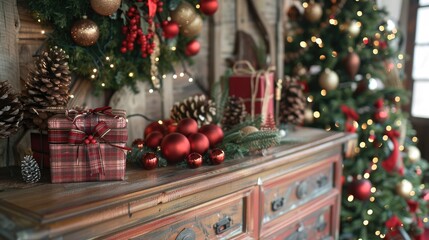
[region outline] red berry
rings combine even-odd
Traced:
[[[125,54],[127,52],[127,48],[125,47],[121,47],[120,50],[121,53]]]
[[[90,140],[92,140],[94,137],[91,135],[90,134],[87,138]]]
[[[89,139],[85,139],[84,142],[85,144],[89,144],[90,142],[90,140]]]
[[[97,140],[95,139],[91,139],[91,143],[93,144],[97,143]]]

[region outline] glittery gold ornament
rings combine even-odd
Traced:
[[[411,191],[413,190],[413,186],[411,182],[405,179],[401,180],[396,186],[396,192],[401,196],[405,198],[409,198],[410,196]]]
[[[305,8],[304,12],[304,16],[306,20],[312,23],[316,23],[316,22],[320,21],[321,18],[323,14],[323,10],[320,4],[318,3],[312,2],[308,4],[307,8]]]
[[[253,126],[245,126],[247,127],[243,127],[240,131],[242,132],[244,136],[246,136],[254,132],[260,131],[258,130],[259,129]]]
[[[350,35],[350,36],[355,37],[359,35],[361,28],[361,23],[358,22],[354,20],[349,24],[347,29]]]
[[[90,3],[93,10],[97,13],[104,16],[109,16],[116,12],[119,8],[121,3],[121,0],[90,0]]]
[[[186,25],[184,25],[180,28],[180,32],[185,36],[191,38],[197,35],[201,32],[203,26],[203,22],[202,18],[198,15],[197,14],[193,21]]]
[[[179,26],[184,26],[189,24],[196,18],[197,14],[195,10],[195,7],[189,3],[185,1],[181,1],[180,5],[173,11],[170,14],[171,19],[179,24]]]
[[[338,87],[339,83],[339,78],[336,72],[326,68],[319,78],[319,83],[322,89],[324,89],[328,91],[330,90],[334,90]]]
[[[99,29],[96,23],[91,20],[87,19],[84,15],[83,19],[79,20],[73,24],[72,28],[71,29],[71,36],[73,40],[77,45],[84,46],[89,46],[94,45],[97,41],[99,37]]]
[[[421,153],[419,149],[415,146],[409,146],[407,149],[408,157],[410,162],[414,163],[418,162],[421,158]]]

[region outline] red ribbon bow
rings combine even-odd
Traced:
[[[403,175],[404,173],[404,169],[402,161],[402,158],[399,151],[399,143],[397,139],[400,135],[399,131],[394,130],[390,130],[392,131],[387,131],[385,134],[389,137],[393,144],[393,148],[392,152],[389,157],[386,158],[382,163],[383,168],[388,172],[391,172],[397,168],[398,168],[398,170],[399,174]]]
[[[101,152],[99,142],[98,144],[97,139],[102,139],[111,129],[107,126],[106,122],[103,121],[98,123],[90,134],[85,133],[85,132],[78,129],[71,129],[69,133],[69,137],[68,142],[71,144],[84,144],[85,150],[87,154],[86,157],[90,165],[91,175],[96,174],[100,174],[98,173],[104,174],[104,166],[102,160]],[[79,146],[77,150],[79,152]],[[79,156],[79,154],[76,155]]]
[[[387,220],[385,224],[387,228],[391,229],[395,228],[403,226],[402,225],[402,223],[400,219],[395,215],[392,216],[392,217]]]
[[[355,110],[344,104],[340,106],[341,110],[344,114],[346,116],[345,129],[348,132],[352,132],[352,133],[356,132],[356,129],[354,125],[353,124],[353,120],[356,121],[360,118],[359,117]]]

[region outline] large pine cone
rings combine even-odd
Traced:
[[[306,105],[306,99],[304,94],[302,85],[298,83],[295,79],[287,79],[282,89],[280,108],[279,119],[281,123],[289,123],[299,125],[303,124],[304,118],[304,112]]]
[[[17,94],[13,92],[12,87],[7,81],[3,81],[5,82],[0,82],[0,138],[6,138],[17,131],[19,129],[19,125],[23,117],[22,106],[21,102],[20,102]]]
[[[35,65],[36,69],[30,73],[25,84],[25,89],[22,94],[22,101],[24,105],[26,123],[30,128],[34,125],[41,129],[46,129],[46,122],[48,117],[53,114],[46,109],[54,107],[64,107],[67,105],[69,98],[69,86],[71,82],[71,76],[68,64],[68,57],[64,51],[57,47],[55,47],[43,52],[36,60]]]
[[[189,97],[181,102],[176,102],[172,109],[169,117],[177,122],[185,118],[192,118],[197,121],[199,126],[212,123],[216,115],[216,107],[215,102],[208,98],[204,95],[195,95]]]
[[[238,124],[244,122],[245,118],[246,118],[247,114],[245,106],[243,99],[238,97],[233,96],[229,96],[226,105],[224,109],[224,112],[222,120],[222,128],[225,130],[231,129],[233,126]]]

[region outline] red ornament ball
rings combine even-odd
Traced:
[[[187,56],[193,56],[197,54],[200,50],[201,47],[199,42],[196,40],[192,40],[186,45],[185,54]]]
[[[388,118],[389,116],[388,112],[384,109],[379,109],[381,110],[377,110],[374,114],[374,119],[377,123],[381,123],[385,122]]]
[[[201,154],[205,153],[208,149],[210,144],[209,141],[209,139],[204,134],[200,133],[194,133],[190,135],[189,134],[188,138],[191,148],[191,152],[195,152]]]
[[[191,118],[184,118],[178,123],[177,128],[177,132],[181,133],[186,136],[189,136],[190,134],[197,133],[198,131],[198,125],[197,121]]]
[[[132,147],[143,148],[144,146],[144,140],[140,138],[135,139],[132,143]]]
[[[225,154],[223,150],[218,148],[211,150],[210,154],[210,158],[211,162],[213,165],[217,165],[223,163],[225,159]]]
[[[349,190],[350,194],[352,194],[356,199],[363,200],[368,200],[371,194],[371,191],[372,185],[370,181],[366,179],[359,179],[361,180],[356,180],[351,183]]]
[[[161,143],[161,150],[163,155],[166,159],[168,163],[173,164],[177,163],[184,160],[186,156],[190,153],[190,145],[189,141],[183,134],[179,133],[168,133],[163,139]]]
[[[150,132],[156,131],[161,132],[164,136],[167,132],[167,128],[163,121],[155,121],[146,126],[146,127],[144,131],[144,137],[146,138]]]
[[[176,132],[177,128],[177,123],[174,121],[170,119],[165,119],[164,121],[163,119],[163,123],[167,128],[167,133]]]
[[[164,23],[162,29],[163,27],[164,37],[168,39],[176,37],[179,33],[179,25],[174,21],[170,21],[166,23]]]
[[[197,168],[201,166],[202,166],[203,158],[202,160],[202,155],[198,153],[192,153],[188,155],[186,159],[187,165],[191,168]]]
[[[162,140],[164,136],[161,132],[157,131],[152,131],[154,132],[149,133],[146,138],[146,146],[150,147],[151,148],[158,148],[156,147],[160,146]]]
[[[158,158],[155,153],[149,152],[147,153],[146,153],[142,156],[141,161],[142,166],[144,169],[151,170],[157,168],[158,164]]]
[[[210,147],[214,147],[218,144],[222,142],[224,135],[223,131],[218,125],[214,124],[203,125],[199,130],[199,132],[203,134],[208,138],[210,143]]]
[[[200,3],[200,8],[201,12],[205,14],[206,15],[212,15],[217,11],[218,7],[218,1],[216,0],[201,0]]]

